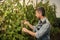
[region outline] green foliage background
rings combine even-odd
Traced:
[[[56,6],[54,5],[49,5],[49,1],[47,1],[47,2],[43,4],[42,1],[39,3],[38,4],[36,3],[37,4],[35,8],[34,8],[32,4],[28,5],[25,4],[25,0],[23,0],[23,4],[22,6],[20,2],[19,4],[19,0],[12,0],[14,1],[8,0],[3,1],[5,2],[0,3],[0,40],[35,40],[35,38],[33,38],[30,36],[25,34],[21,31],[22,27],[25,27],[26,26],[26,28],[30,29],[26,24],[25,26],[22,22],[22,20],[28,20],[31,24],[36,25],[38,21],[38,20],[35,16],[35,10],[38,6],[39,7],[43,6],[45,8],[46,12],[46,16],[49,20],[52,26],[53,26],[53,25],[55,21],[56,17],[55,12],[56,14]],[[54,27],[52,30],[54,31],[51,31],[51,33],[56,31],[53,30],[54,29]],[[29,2],[28,1],[28,3],[29,3]],[[53,34],[52,33],[52,35],[53,35]]]

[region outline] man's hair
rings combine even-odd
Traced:
[[[41,11],[42,12],[42,16],[45,16],[45,11],[44,7],[39,7],[35,10],[37,11]]]

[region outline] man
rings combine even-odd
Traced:
[[[33,32],[25,28],[22,28],[22,31],[31,35],[32,36],[37,38],[37,40],[50,40],[50,24],[48,20],[45,16],[45,9],[42,7],[38,8],[36,10],[36,16],[39,20],[38,24],[36,26],[32,26],[28,21],[25,21],[24,24],[27,24],[33,31]]]

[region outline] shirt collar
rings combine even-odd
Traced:
[[[40,20],[43,22],[46,20],[46,17],[45,16],[44,18]]]

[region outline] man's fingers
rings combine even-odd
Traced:
[[[25,32],[28,30],[26,28],[22,28],[22,31]]]

